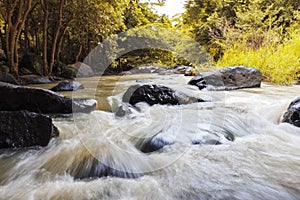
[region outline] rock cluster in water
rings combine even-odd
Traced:
[[[196,76],[190,80],[188,84],[197,86],[201,90],[205,88],[212,91],[217,90],[232,90],[245,88],[260,87],[262,79],[262,75],[260,71],[256,69],[252,68],[248,68],[240,66],[233,67],[225,68],[211,72],[206,72],[200,73]]]
[[[91,99],[72,99],[48,90],[15,85],[7,83],[0,82],[0,148],[17,147],[29,147],[37,145],[43,146],[47,145],[51,137],[49,136],[58,135],[58,132],[52,123],[52,119],[46,116],[45,114],[69,114],[77,112],[81,112],[88,113],[96,109],[96,101]]]

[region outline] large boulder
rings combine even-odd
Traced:
[[[170,88],[164,86],[158,85],[134,85],[128,88],[128,89],[123,96],[122,101],[129,104],[134,105],[137,103],[141,102],[145,102],[149,104],[151,106],[155,104],[159,104],[164,105],[168,104],[171,105],[176,105],[193,103],[198,102],[203,102],[203,100],[198,98],[189,96],[179,91],[176,91]]]
[[[96,109],[96,101],[91,99],[74,99],[66,97],[52,91],[43,89],[26,87],[22,86],[18,86],[6,83],[0,83],[0,96],[6,98],[0,98],[0,110],[5,111],[12,111],[27,110],[33,112],[48,114],[70,114],[76,112],[81,112],[88,113]]]
[[[47,84],[51,83],[51,81],[48,77],[35,75],[22,75],[24,76],[20,76],[21,81],[25,84]]]
[[[84,86],[80,83],[76,81],[68,81],[66,80],[59,83],[59,84],[50,89],[50,90],[58,92],[56,91],[75,91],[80,89],[84,89]]]
[[[3,82],[12,84],[16,85],[20,85],[20,83],[16,80],[14,76],[8,73],[1,73],[0,71],[0,81]]]
[[[286,112],[284,113],[282,122],[284,122],[292,124],[295,126],[300,127],[300,96],[293,101],[292,101],[288,108]]]
[[[52,119],[47,116],[26,111],[13,111],[15,112],[7,111],[0,111],[0,149],[5,148],[31,147],[34,146],[45,146],[49,143],[50,139],[54,136],[58,136],[59,133],[57,128],[52,124]]]
[[[95,74],[92,68],[88,65],[84,63],[78,62],[77,63],[70,65],[69,66],[77,70],[77,74],[76,77],[87,77],[94,76]]]
[[[260,87],[262,79],[262,75],[260,71],[256,69],[252,68],[248,68],[240,66],[233,67],[225,68],[211,72],[206,72],[200,73],[192,79],[190,80],[188,84],[197,86],[201,90],[205,88],[212,91],[217,90],[229,90],[240,89],[245,88]]]

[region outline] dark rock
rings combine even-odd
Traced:
[[[95,74],[92,68],[86,64],[85,63],[77,62],[77,63],[70,65],[69,66],[77,70],[76,78],[77,77],[87,77],[94,76]]]
[[[294,100],[289,106],[286,112],[284,113],[282,122],[284,122],[292,124],[295,126],[300,127],[300,96]]]
[[[197,86],[200,90],[204,88],[207,88],[207,90],[229,90],[240,89],[245,88],[260,87],[262,79],[262,76],[260,71],[256,69],[252,68],[246,68],[241,66],[238,66],[234,67],[224,68],[213,72],[209,72],[199,73],[197,76],[190,80],[188,84]]]
[[[1,73],[0,71],[0,81],[3,82],[12,84],[16,85],[20,85],[20,84],[15,78],[13,75],[6,73]]]
[[[144,143],[143,143],[141,147],[136,147],[139,149],[144,153],[149,153],[153,152],[158,151],[164,147],[165,146],[173,144],[173,142],[171,142],[167,141],[162,138],[158,137],[155,137],[149,141],[148,141]]]
[[[49,90],[56,91],[75,91],[80,89],[84,89],[84,86],[80,83],[76,81],[62,81],[64,82],[60,82],[59,84]]]
[[[38,146],[46,146],[49,142],[52,136],[58,136],[58,130],[52,123],[52,119],[44,115],[34,113],[26,111],[17,111],[13,112],[9,111],[0,111],[0,148],[10,148],[27,147]]]
[[[21,68],[25,68],[34,73],[39,75],[43,75],[43,62],[40,56],[38,56],[34,54],[25,54],[20,61],[19,66],[20,70]]]
[[[50,79],[47,77],[35,75],[22,75],[24,76],[20,76],[21,81],[25,84],[47,84],[51,83]]]
[[[134,85],[128,88],[128,89],[123,96],[122,101],[126,103],[131,103],[129,104],[134,105],[137,103],[141,102],[145,102],[149,104],[151,106],[155,104],[159,104],[163,105],[167,104],[172,105],[176,105],[193,103],[198,102],[203,102],[203,100],[198,98],[189,96],[183,93],[164,86],[158,85]]]
[[[69,114],[75,112],[81,112],[88,113],[96,109],[96,101],[91,99],[74,99],[66,97],[52,91],[43,89],[34,88],[19,86],[14,85],[0,82],[0,96],[6,98],[0,98],[0,110],[12,111],[27,110],[33,112],[49,114],[54,114],[58,113],[63,114]]]

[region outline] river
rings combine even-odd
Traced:
[[[54,119],[54,123],[60,131],[60,137],[52,140],[46,148],[32,148],[25,150],[5,150],[0,153],[0,199],[147,199],[151,200],[194,199],[269,199],[300,199],[300,129],[289,124],[280,124],[280,119],[290,102],[300,95],[300,86],[280,86],[263,83],[261,88],[257,88],[218,92],[199,91],[196,87],[186,84],[190,78],[182,75],[173,75],[165,76],[144,74],[142,75],[93,77],[78,80],[85,86],[84,90],[64,94],[69,96],[95,98],[98,102],[97,110],[89,114],[76,114],[72,117],[63,117]],[[150,107],[142,103],[138,105],[142,112],[134,112],[127,116],[119,118],[112,113],[119,105],[123,93],[130,85],[138,83],[149,84],[158,83],[206,100],[208,102],[176,106],[157,105]],[[150,153],[143,153],[137,149],[144,141],[154,137],[163,138],[173,143],[160,150]],[[123,174],[126,178],[109,176],[96,178],[92,175],[99,175],[99,166],[107,166]],[[220,145],[201,144],[205,140],[220,141]],[[234,141],[227,140],[228,136],[234,136]],[[44,85],[43,88],[49,88],[53,85]]]

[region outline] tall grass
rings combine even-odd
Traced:
[[[294,31],[290,35],[290,39],[286,39],[284,42],[277,44],[267,44],[262,46],[258,48],[249,48],[246,43],[240,42],[236,43],[226,50],[223,56],[217,63],[217,67],[223,67],[239,65],[256,68],[260,70],[262,73],[265,81],[269,81],[274,83],[283,84],[290,84],[296,80],[294,79],[300,78],[300,30]]]

